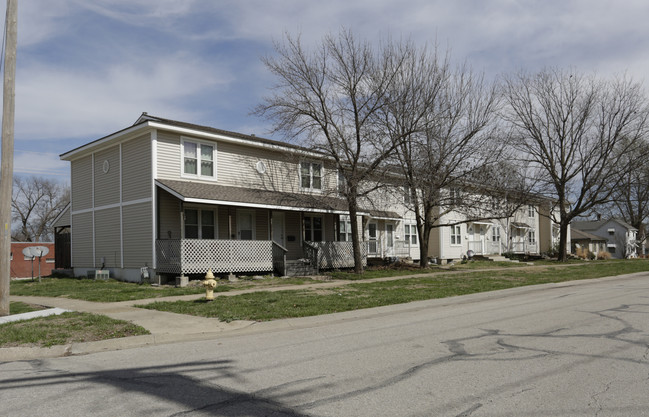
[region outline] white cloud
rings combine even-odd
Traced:
[[[69,177],[69,162],[60,160],[58,154],[54,153],[38,152],[34,151],[16,150],[14,154],[14,174],[26,174],[51,177],[56,179],[65,180]]]
[[[28,139],[42,139],[50,137],[78,137],[88,135],[106,134],[132,123],[142,111],[163,115],[170,114],[180,118],[187,117],[190,111],[182,101],[207,89],[217,89],[233,77],[225,72],[219,73],[211,66],[197,58],[178,53],[162,57],[151,57],[147,60],[108,64],[104,70],[92,72],[82,72],[70,67],[64,68],[49,67],[39,64],[26,68],[17,76],[16,123],[16,134]]]

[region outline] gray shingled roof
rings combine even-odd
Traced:
[[[637,230],[636,228],[627,223],[620,219],[616,218],[612,218],[610,219],[594,221],[575,221],[571,223],[571,228],[572,228],[584,231],[592,231],[598,229],[610,221],[615,222],[619,224],[629,230]]]
[[[607,241],[607,239],[578,229],[573,228],[572,230],[571,228],[571,240],[580,240],[601,241]]]
[[[273,206],[290,210],[298,209],[322,212],[334,212],[347,213],[348,209],[346,201],[340,198],[318,195],[277,192],[277,191],[218,185],[205,183],[158,179],[157,183],[161,188],[186,199],[205,200],[231,205],[244,204],[256,206]],[[359,214],[369,214],[374,217],[401,218],[398,214],[393,212],[372,210],[361,208]]]

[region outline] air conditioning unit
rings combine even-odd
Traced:
[[[108,280],[110,277],[110,271],[108,270],[95,270],[95,279],[97,279]]]

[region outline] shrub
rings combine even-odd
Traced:
[[[611,254],[607,251],[599,251],[597,255],[597,259],[602,260],[606,260],[611,259]]]

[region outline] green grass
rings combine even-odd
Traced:
[[[132,336],[150,334],[146,329],[128,322],[114,319],[105,316],[87,313],[69,312],[60,315],[44,317],[23,321],[0,324],[0,347],[28,346],[47,347],[75,342],[85,342]]]
[[[203,286],[178,288],[167,286],[155,286],[124,282],[111,279],[107,281],[82,278],[43,278],[42,282],[25,280],[11,281],[10,295],[24,296],[64,297],[97,302],[113,302],[193,294],[205,293]],[[225,292],[237,289],[243,289],[256,286],[299,285],[315,281],[308,278],[269,278],[261,280],[245,278],[233,283],[226,281],[220,281],[214,292]]]
[[[438,298],[538,284],[609,276],[649,270],[649,260],[632,260],[583,263],[568,267],[557,264],[536,268],[512,270],[463,272],[450,274],[442,273],[419,277],[370,283],[359,282],[325,290],[298,290],[274,292],[265,291],[229,297],[218,297],[214,302],[207,302],[203,300],[170,302],[159,301],[140,307],[184,314],[218,318],[223,321],[242,320],[251,320],[260,321],[285,318],[317,315]]]
[[[47,307],[32,305],[34,304],[29,304],[21,302],[10,302],[10,314],[20,314],[44,309]]]
[[[157,287],[113,280],[102,280],[71,278],[44,278],[41,283],[24,280],[11,282],[10,295],[25,296],[66,297],[89,301],[106,302],[113,302],[178,295],[193,294],[199,294],[206,291],[201,287],[187,287],[183,288],[165,287]],[[226,291],[225,286],[219,286],[216,291]]]

